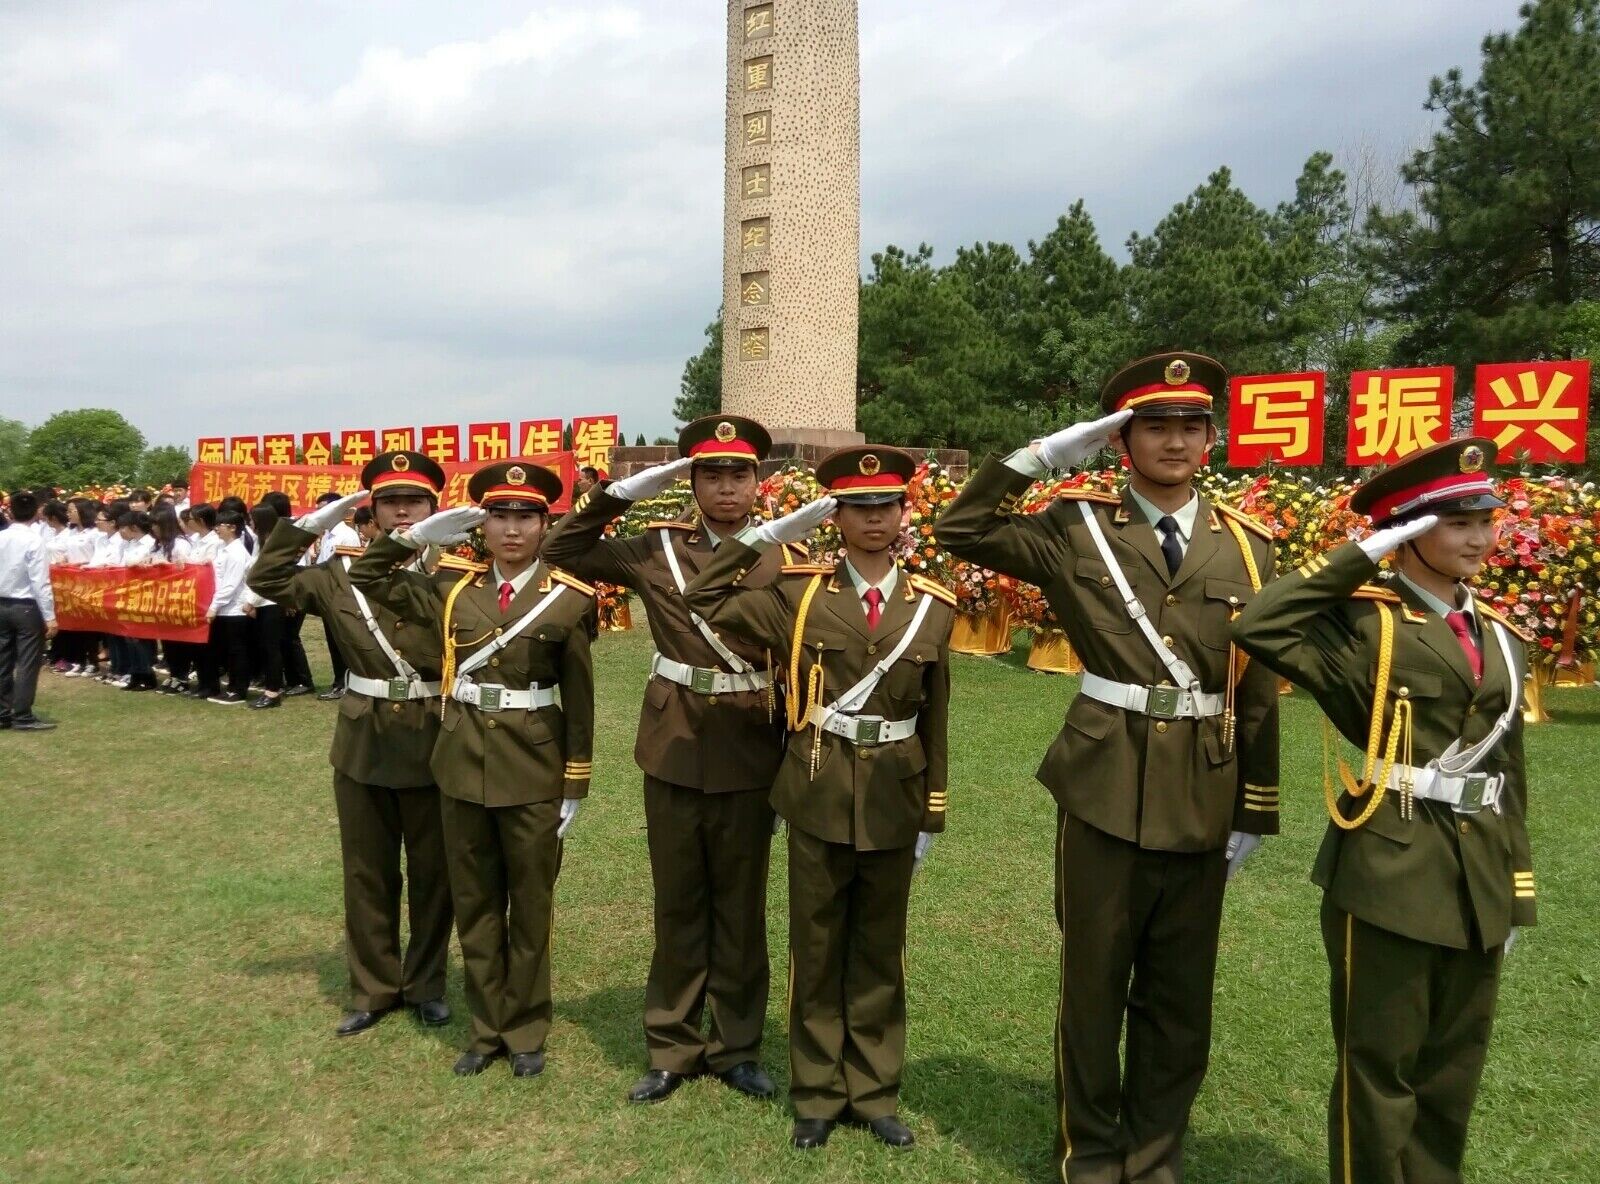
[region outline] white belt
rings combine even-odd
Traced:
[[[461,703],[485,712],[495,712],[507,710],[535,710],[556,705],[557,701],[556,688],[536,686],[526,690],[512,690],[496,684],[479,684],[459,676],[452,686],[451,697]]]
[[[1412,796],[1448,804],[1456,813],[1471,814],[1487,808],[1500,813],[1500,796],[1504,781],[1504,776],[1475,773],[1448,776],[1433,766],[1419,767],[1397,764],[1390,769],[1388,784],[1391,789],[1400,790],[1404,779],[1409,779]]]
[[[771,679],[768,671],[755,671],[739,674],[698,667],[668,659],[656,652],[652,660],[651,673],[703,695],[722,694],[761,690],[770,685]]]
[[[375,699],[399,701],[427,699],[439,696],[441,688],[440,683],[400,678],[382,679],[366,678],[347,672],[345,681],[347,690]]]
[[[918,721],[917,715],[903,720],[889,720],[876,716],[853,715],[821,706],[814,709],[809,722],[858,746],[872,746],[906,739],[915,734]]]
[[[1225,711],[1225,696],[1221,693],[1195,693],[1176,687],[1156,687],[1119,683],[1085,671],[1082,679],[1081,692],[1096,701],[1158,719],[1191,718],[1205,718],[1220,715]]]

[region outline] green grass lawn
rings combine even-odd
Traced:
[[[1050,1055],[1059,957],[1050,901],[1054,806],[1031,772],[1059,723],[1074,681],[1025,671],[1021,649],[1006,659],[956,658],[949,826],[914,885],[910,925],[910,1036],[902,1112],[920,1137],[914,1152],[892,1153],[858,1130],[842,1130],[823,1153],[791,1153],[784,1105],[751,1103],[713,1082],[695,1082],[659,1108],[628,1107],[622,1095],[645,1065],[639,1014],[650,949],[650,891],[639,774],[630,757],[650,642],[640,631],[599,642],[594,793],[570,836],[559,888],[554,961],[556,1016],[543,1077],[514,1082],[503,1062],[470,1081],[449,1072],[467,1027],[458,951],[451,956],[452,1026],[428,1031],[401,1015],[350,1041],[331,1037],[345,997],[338,842],[326,754],[334,708],[302,697],[269,714],[133,695],[46,675],[39,708],[62,725],[47,735],[0,734],[1,1079],[0,1180],[275,1180],[1044,1181],[1051,1178],[1054,1102]],[[1528,732],[1541,925],[1526,935],[1506,966],[1500,1016],[1472,1132],[1469,1178],[1482,1183],[1600,1181],[1600,781],[1600,691],[1551,692],[1556,721]],[[1229,891],[1219,972],[1212,1067],[1190,1128],[1191,1181],[1314,1184],[1324,1178],[1324,1097],[1333,1068],[1315,891],[1306,876],[1323,824],[1317,714],[1298,694],[1284,699],[1284,836],[1269,840]],[[781,843],[774,852],[770,929],[774,963],[765,1062],[784,1085],[785,880]]]

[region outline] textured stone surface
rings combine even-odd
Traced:
[[[776,431],[787,428],[850,432],[855,428],[859,271],[859,65],[856,0],[729,0],[726,150],[723,408],[758,419]]]

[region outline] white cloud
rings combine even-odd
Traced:
[[[665,431],[679,373],[719,300],[724,37],[719,6],[656,0],[604,5],[497,0],[456,3],[195,5],[173,0],[57,0],[0,7],[0,301],[16,314],[0,318],[0,413],[36,421],[65,405],[118,405],[155,439],[184,441],[202,434],[618,410],[629,433]],[[1305,0],[1169,0],[1133,5],[1091,0],[877,0],[863,6],[863,249],[929,240],[945,255],[964,241],[1039,237],[1074,198],[1086,197],[1109,245],[1151,224],[1219,164],[1230,163],[1259,202],[1280,201],[1309,152],[1366,138],[1410,140],[1429,74],[1473,62],[1481,33],[1516,19],[1511,0],[1315,3]]]

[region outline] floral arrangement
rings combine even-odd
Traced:
[[[687,520],[688,516],[697,513],[691,489],[687,481],[679,484],[657,495],[632,503],[619,519],[608,526],[605,533],[607,537],[633,538],[643,533],[650,522]]]
[[[1501,495],[1508,505],[1499,517],[1500,541],[1475,586],[1496,608],[1533,636],[1540,650],[1555,659],[1582,662],[1600,657],[1600,611],[1600,563],[1595,550],[1600,537],[1600,492],[1594,485],[1559,476],[1534,477],[1518,476],[1501,481]]]

